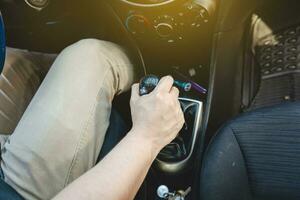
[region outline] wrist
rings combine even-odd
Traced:
[[[144,150],[148,151],[149,155],[150,155],[152,160],[154,160],[157,156],[161,149],[160,145],[156,144],[158,143],[154,141],[156,140],[151,139],[151,137],[146,137],[152,133],[150,133],[148,132],[150,131],[133,128],[132,128],[128,134],[126,135],[133,140],[134,140],[134,144],[136,144],[141,145]]]

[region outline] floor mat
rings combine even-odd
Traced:
[[[267,106],[275,105],[283,102],[300,100],[300,24],[278,31],[278,32],[269,34],[257,40],[253,47],[255,52],[255,58],[261,70],[261,80],[259,89],[251,104],[250,109],[254,109]]]

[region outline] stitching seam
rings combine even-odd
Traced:
[[[88,127],[92,118],[92,115],[96,108],[98,101],[96,100],[93,106],[91,111],[90,112],[88,119],[84,128],[81,134],[80,133],[80,138],[78,142],[77,146],[75,150],[74,156],[70,166],[69,169],[64,185],[64,188],[68,184],[72,170],[78,161],[78,154],[80,150],[83,143],[85,137],[84,136],[86,135]],[[107,80],[104,78],[101,83],[100,89],[99,90],[96,96],[96,97],[100,95],[102,91],[102,87],[104,80]],[[104,74],[104,76],[105,78],[107,74],[111,69],[111,68],[110,66]]]

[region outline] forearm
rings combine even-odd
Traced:
[[[143,138],[139,138],[140,134],[136,134],[135,131],[130,131],[126,137],[97,165],[92,169],[74,182],[53,199],[58,200],[62,199],[85,200],[85,199],[92,200],[97,200],[101,199],[110,200],[128,200],[133,199],[137,191],[145,177],[152,163],[159,151],[159,148],[155,147],[151,142]]]

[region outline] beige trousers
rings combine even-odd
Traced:
[[[1,145],[1,167],[3,171],[5,181],[26,199],[51,199],[71,182],[83,174],[94,166],[101,148],[108,125],[111,108],[111,103],[115,95],[128,89],[133,81],[133,65],[122,48],[115,44],[98,40],[88,39],[79,42],[65,49],[56,59],[11,136]],[[26,65],[26,61],[16,63]],[[27,57],[22,56],[21,60]],[[34,62],[29,62],[34,66]]]

